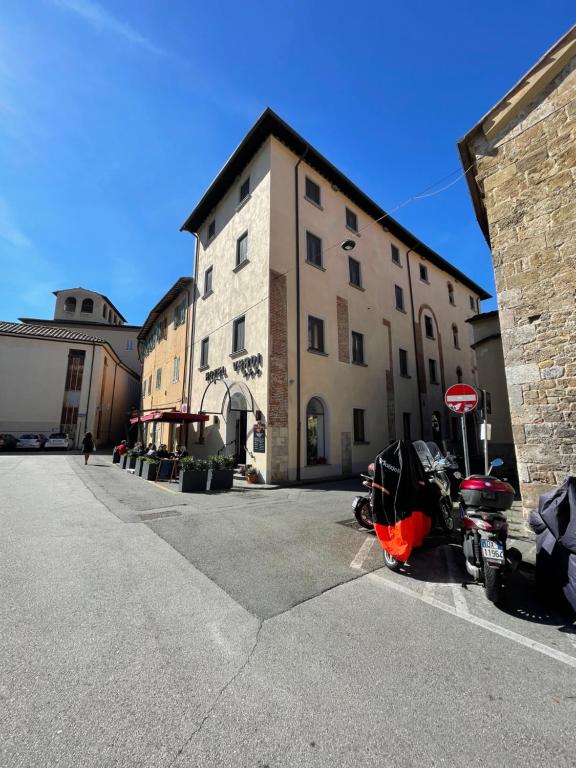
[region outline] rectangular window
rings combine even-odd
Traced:
[[[209,366],[209,338],[207,337],[201,341],[200,368]]]
[[[306,232],[306,258],[308,262],[315,265],[315,266],[322,267],[322,242],[320,238],[309,232]]]
[[[134,349],[134,342],[132,339],[128,339],[126,343],[126,350],[131,351]]]
[[[250,192],[250,176],[240,186],[239,198],[239,202],[243,201],[249,196]]]
[[[311,350],[324,353],[324,320],[311,316],[308,317],[308,348]]]
[[[470,295],[469,297],[470,305],[470,309],[474,311],[475,309],[475,302],[474,297]]]
[[[161,385],[162,377],[162,368],[158,368],[156,371],[156,389],[160,389]]]
[[[358,222],[356,213],[347,208],[346,209],[346,226],[355,232],[359,231],[358,230]]]
[[[248,260],[248,233],[246,232],[237,240],[236,255],[236,267]]]
[[[405,377],[409,377],[408,358],[408,353],[405,349],[399,348],[399,359],[400,375]]]
[[[207,234],[208,240],[212,239],[215,235],[215,219],[213,219],[209,224]]]
[[[420,279],[424,282],[429,282],[428,273],[428,269],[426,265],[421,264],[419,265]]]
[[[353,409],[354,443],[361,443],[366,442],[365,437],[364,419],[365,411],[362,409]]]
[[[65,389],[67,392],[74,391],[81,391],[82,385],[85,357],[85,351],[77,350],[70,350],[68,356],[68,361],[66,378],[65,383]]]
[[[403,415],[403,432],[404,440],[410,442],[411,440],[411,414],[404,412]]]
[[[305,187],[305,196],[307,199],[320,206],[321,204],[321,197],[320,186],[309,178],[306,176]]]
[[[429,371],[429,375],[430,383],[434,384],[438,384],[437,371],[437,365],[435,359],[429,359],[428,361]]]
[[[184,324],[186,321],[187,305],[186,301],[183,301],[180,306],[180,324]]]
[[[360,263],[355,259],[349,256],[349,280],[351,284],[361,288],[361,272]]]
[[[359,364],[364,364],[364,338],[363,334],[356,332],[352,331],[352,362]]]
[[[209,295],[212,291],[212,285],[213,269],[214,268],[210,267],[205,270],[204,281],[204,296]]]
[[[399,286],[395,284],[395,291],[396,309],[401,310],[399,311],[404,311],[404,298],[403,289]]]
[[[424,316],[425,326],[425,334],[427,338],[434,339],[434,331],[432,319],[430,316],[426,315]]]
[[[175,357],[173,363],[173,376],[172,383],[176,383],[180,380],[179,379],[180,357]]]
[[[391,255],[392,261],[396,264],[400,265],[400,254],[399,250],[397,246],[393,244],[391,244]]]
[[[152,375],[150,375],[148,379],[148,395],[151,395],[152,383]]]
[[[233,347],[232,351],[233,353],[241,351],[245,349],[245,317],[242,317],[235,320],[233,324]]]

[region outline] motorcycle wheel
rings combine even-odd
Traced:
[[[500,569],[491,567],[485,563],[484,566],[484,581],[487,598],[496,605],[500,602],[502,595],[502,582]]]
[[[383,556],[385,565],[392,571],[399,571],[401,567],[401,562],[396,559],[389,553],[385,550],[383,550]]]
[[[442,496],[439,503],[440,509],[439,521],[441,526],[445,531],[450,532],[454,530],[454,524],[452,504],[449,497]]]
[[[374,530],[374,525],[372,516],[372,512],[370,503],[367,499],[364,504],[363,502],[358,508],[354,510],[354,514],[357,521],[359,525],[366,529],[370,530]]]

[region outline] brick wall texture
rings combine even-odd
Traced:
[[[271,483],[287,482],[288,477],[288,342],[287,288],[286,276],[270,271],[269,309],[270,314],[269,321],[270,333],[269,346],[270,352],[269,361],[268,408],[267,431],[268,448],[271,462]]]
[[[477,141],[475,148],[480,189],[484,191],[496,279],[508,391],[524,509],[525,514],[536,505],[539,495],[559,483],[569,474],[576,473],[576,66],[575,58],[541,94],[537,103],[522,115],[488,146]]]

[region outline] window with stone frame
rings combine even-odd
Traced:
[[[365,409],[353,409],[353,437],[355,443],[362,443],[366,442],[365,425]]]
[[[432,317],[428,315],[424,315],[425,333],[426,337],[430,339],[435,339],[434,332],[434,327]]]
[[[207,231],[207,239],[210,240],[215,236],[215,219],[214,219],[209,223]]]
[[[365,364],[364,353],[364,335],[358,332],[352,331],[352,363],[364,365]]]
[[[399,351],[399,362],[400,376],[409,378],[408,354],[407,350],[400,348]]]
[[[307,231],[306,234],[306,258],[307,262],[321,268],[323,267],[322,260],[322,240],[311,232]]]
[[[250,176],[240,185],[239,200],[240,203],[244,201],[250,194]]]
[[[357,287],[362,287],[361,280],[361,267],[360,262],[353,258],[354,257],[348,256],[349,266],[349,282],[353,285]]]
[[[401,265],[400,253],[399,249],[395,244],[391,244],[391,256],[393,263],[398,264],[396,265]]]
[[[200,368],[208,367],[209,363],[209,337],[205,337],[201,342],[200,361]]]
[[[404,300],[404,295],[403,288],[395,284],[395,293],[396,309],[400,311],[405,311]]]
[[[207,296],[212,293],[213,275],[213,267],[210,267],[205,270],[204,279],[204,296]]]
[[[321,192],[320,187],[318,184],[308,177],[306,177],[305,184],[305,197],[310,201],[314,203],[319,206],[321,205]]]
[[[236,268],[242,264],[248,260],[248,232],[246,232],[237,240],[236,249]]]
[[[420,280],[427,283],[429,282],[428,272],[428,268],[427,265],[421,264],[419,264],[419,268]]]
[[[161,388],[162,378],[162,368],[158,368],[156,371],[156,389],[160,389]]]
[[[431,384],[438,384],[437,363],[435,359],[429,359],[428,361],[429,375],[429,379]]]
[[[354,232],[358,232],[358,221],[357,214],[353,211],[346,207],[346,226]]]
[[[325,352],[324,341],[324,321],[318,317],[308,316],[308,350],[323,353]]]
[[[243,316],[233,321],[233,335],[232,352],[235,353],[245,350],[245,317]]]
[[[459,336],[459,332],[458,328],[456,324],[453,324],[452,327],[453,340],[454,348],[456,349],[460,349]]]
[[[455,301],[454,288],[452,284],[453,283],[448,282],[447,285],[448,294],[449,302],[452,306],[455,306]]]

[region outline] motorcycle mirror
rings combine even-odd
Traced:
[[[504,461],[500,458],[495,458],[490,462],[490,466],[493,467],[501,467],[504,463]]]
[[[459,480],[462,478],[462,474],[458,471],[457,471],[453,473],[454,479],[455,477],[458,481]]]

